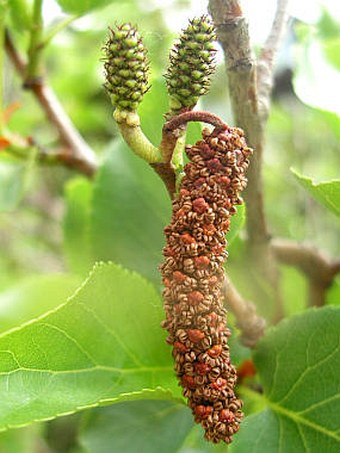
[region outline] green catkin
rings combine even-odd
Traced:
[[[186,29],[182,31],[178,41],[172,49],[170,53],[168,70],[165,75],[167,87],[170,98],[170,104],[171,114],[179,113],[180,111],[192,109],[196,104],[200,96],[204,95],[208,91],[210,84],[210,77],[215,68],[214,59],[216,51],[213,42],[215,38],[215,31],[207,15],[201,17],[192,19]]]
[[[229,230],[230,218],[236,211],[235,205],[241,204],[242,200],[239,195],[246,185],[245,173],[249,163],[248,158],[252,151],[246,144],[242,131],[237,128],[228,127],[222,131],[203,131],[203,139],[185,150],[190,161],[185,167],[185,175],[182,180],[179,193],[173,202],[173,211],[171,223],[165,228],[166,244],[163,252],[165,259],[161,267],[161,271],[165,288],[163,293],[166,318],[162,325],[170,333],[166,341],[172,345],[176,373],[196,422],[203,426],[206,439],[215,443],[222,441],[230,444],[233,435],[238,431],[242,416],[242,401],[236,397],[234,390],[237,377],[235,368],[230,362],[228,339],[230,333],[226,323],[226,311],[223,305],[222,288],[224,276],[224,263],[227,256],[225,233]]]
[[[119,26],[114,29],[109,28],[109,36],[103,48],[104,52],[104,64],[105,82],[104,87],[109,95],[112,103],[116,107],[120,110],[128,111],[132,112],[136,111],[144,95],[149,90],[148,79],[148,74],[149,64],[147,56],[147,51],[143,44],[142,40],[137,31],[134,27],[127,23]]]

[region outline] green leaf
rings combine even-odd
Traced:
[[[189,144],[194,144],[198,141],[202,139],[202,132],[203,126],[202,128],[202,123],[196,122],[191,122],[187,124],[186,143]]]
[[[16,30],[20,30],[22,33],[24,30],[28,30],[31,25],[31,20],[29,12],[29,8],[26,0],[10,0],[8,3],[13,24]]]
[[[336,37],[336,38],[328,40],[323,43],[323,49],[328,60],[337,70],[340,70],[340,37]]]
[[[160,279],[158,269],[159,265],[162,260],[162,249],[164,245],[163,228],[170,218],[171,203],[161,180],[149,166],[142,160],[135,156],[125,143],[120,140],[114,144],[99,170],[95,181],[92,208],[92,227],[91,238],[96,260],[112,260],[140,273],[156,282]]]
[[[142,129],[146,135],[155,146],[158,146],[162,138],[162,128],[165,121],[164,116],[169,110],[167,90],[164,77],[155,78],[151,83],[151,89],[145,96],[139,108],[138,114],[139,113],[141,120]],[[186,137],[186,143],[194,144],[194,143],[202,138],[201,134],[202,128],[201,124],[197,122],[190,122],[188,125]]]
[[[246,212],[245,205],[243,204],[237,207],[237,211],[235,215],[231,217],[231,220],[230,229],[226,236],[228,241],[228,245],[231,245],[234,240],[239,234],[241,230],[245,223],[246,216]]]
[[[90,219],[92,195],[92,191],[93,185],[89,180],[81,177],[77,177],[66,184],[65,193],[66,208],[63,225],[64,235],[64,248],[67,262],[70,270],[83,275],[88,273],[93,264],[93,259],[91,255],[90,236]]]
[[[284,303],[286,316],[291,316],[301,312],[306,308],[308,297],[308,283],[304,275],[295,268],[290,266],[286,266],[282,265],[279,270],[280,274],[280,282],[281,292],[283,296]]]
[[[311,178],[306,176],[300,175],[295,169],[291,169],[292,172],[301,185],[318,201],[324,206],[338,216],[340,216],[340,180],[334,180],[317,183]]]
[[[42,443],[41,439],[42,431],[42,425],[36,423],[35,425],[15,430],[11,430],[4,432],[0,433],[0,451],[3,453],[37,453],[37,445]]]
[[[295,93],[302,102],[314,108],[325,110],[336,113],[340,116],[340,106],[336,95],[331,87],[337,86],[339,82],[339,73],[335,67],[329,63],[325,55],[321,42],[310,37],[304,44],[300,45],[296,59],[297,64],[294,73],[293,85]]]
[[[311,452],[316,451],[335,452],[339,451],[340,405],[338,378],[340,371],[339,337],[340,321],[340,308],[326,307],[320,309],[314,309],[284,321],[270,331],[259,343],[254,358],[255,364],[260,376],[260,381],[263,387],[264,395],[244,388],[242,392],[262,402],[268,408],[247,418],[244,422],[232,448],[232,452],[249,452],[250,441],[252,446],[252,453],[263,452],[272,453]]]
[[[208,442],[204,439],[202,427],[196,424],[195,424],[193,428],[185,440],[181,448],[176,453],[225,453],[229,451],[225,443],[222,442],[218,444],[213,444]]]
[[[65,274],[51,274],[49,275],[42,275],[29,277],[19,282],[12,288],[8,289],[0,294],[0,332],[3,332],[39,316],[63,303],[77,288],[81,282],[78,277]]]
[[[114,2],[114,0],[81,0],[83,1],[75,0],[56,0],[60,6],[66,13],[75,14],[85,14],[95,9],[102,8]]]
[[[153,80],[151,84],[151,88],[144,98],[138,110],[141,120],[141,125],[144,132],[151,142],[156,146],[158,146],[162,137],[162,128],[165,121],[164,119],[164,115],[168,110],[168,101],[164,77],[160,77]]]
[[[80,433],[80,442],[88,452],[101,453],[121,452],[126,451],[130,453],[172,453],[177,452],[193,425],[192,415],[187,407],[177,403],[165,401],[153,401],[145,400],[117,404],[111,407],[96,409],[85,415],[85,423]]]
[[[158,296],[153,287],[138,275],[129,272],[114,264],[102,264],[96,266],[89,278],[68,302],[51,312],[17,329],[12,330],[0,336],[0,429],[23,426],[32,422],[50,419],[95,406],[127,400],[143,399],[170,399],[180,394],[174,374],[170,348],[165,344],[165,334],[159,325],[163,315]]]
[[[31,172],[33,164],[33,160],[29,159],[23,162],[16,162],[5,159],[0,162],[0,211],[11,211],[15,209],[23,197],[27,188],[29,187]]]
[[[332,285],[328,291],[327,294],[327,304],[332,305],[340,305],[340,279],[338,278],[334,280]]]

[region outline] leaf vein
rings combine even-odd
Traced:
[[[294,383],[286,395],[280,400],[275,403],[280,404],[281,404],[288,399],[295,390],[300,384],[308,373],[318,368],[331,358],[332,358],[334,354],[338,352],[339,348],[339,344],[338,344],[335,349],[329,354],[321,360],[314,365],[312,366],[307,366],[305,370],[301,373],[297,380]]]
[[[0,353],[6,353],[10,355],[13,359],[15,363],[16,363],[18,367],[21,367],[20,363],[16,356],[13,352],[14,351],[8,350],[0,350]]]
[[[54,330],[58,331],[60,333],[73,343],[89,360],[92,364],[96,366],[97,365],[96,361],[80,344],[75,338],[70,335],[63,329],[53,324],[45,322],[40,322],[39,325],[42,325]]]
[[[311,411],[324,405],[325,404],[332,402],[340,398],[340,394],[338,393],[322,401],[320,401],[310,406],[302,411],[297,412],[297,414],[302,415],[300,414],[305,414]]]
[[[301,425],[295,421],[294,422],[296,425],[300,436],[302,440],[302,442],[304,446],[305,452],[308,453],[311,451],[307,443],[304,433],[303,433]]]
[[[137,367],[145,367],[146,365],[141,362],[137,357],[124,343],[119,337],[97,314],[94,310],[82,303],[79,303],[85,310],[86,311],[91,314],[100,325],[108,332],[121,347],[124,351],[127,354]]]

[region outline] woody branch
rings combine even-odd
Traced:
[[[17,72],[24,82],[24,87],[30,90],[39,103],[49,121],[58,131],[61,141],[64,146],[63,150],[57,153],[53,153],[54,159],[61,164],[81,172],[88,176],[93,176],[97,166],[95,153],[84,140],[74,125],[56,96],[52,90],[43,79],[39,77],[28,81],[26,79],[28,64],[18,52],[8,31],[7,30],[5,38],[5,46],[7,54],[14,66]],[[42,160],[47,157],[44,152],[41,156]]]
[[[278,0],[276,12],[271,30],[257,61],[253,58],[249,37],[247,24],[238,0],[209,0],[209,7],[217,29],[218,38],[224,51],[227,67],[229,86],[236,123],[245,130],[250,145],[254,147],[255,151],[248,174],[248,187],[245,197],[247,204],[247,229],[250,247],[259,256],[266,274],[276,291],[277,319],[281,317],[283,313],[282,301],[277,289],[278,276],[277,271],[277,262],[283,263],[299,268],[305,275],[308,280],[310,289],[309,300],[310,305],[320,306],[324,304],[327,290],[339,272],[339,261],[333,261],[314,248],[284,240],[276,239],[270,242],[263,200],[262,166],[264,143],[264,131],[269,112],[271,91],[273,83],[273,70],[275,57],[288,22],[287,8],[288,0]]]

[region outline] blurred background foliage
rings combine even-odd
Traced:
[[[205,2],[194,7],[189,1],[148,2],[130,1],[113,2],[103,9],[97,9],[76,20],[54,37],[45,51],[45,72],[51,85],[61,100],[66,110],[84,137],[96,151],[100,160],[107,161],[93,183],[87,183],[87,197],[93,191],[95,212],[92,208],[94,243],[94,258],[115,260],[140,270],[139,261],[153,268],[154,278],[160,254],[150,253],[155,259],[148,260],[148,240],[155,238],[153,250],[160,250],[162,242],[161,226],[169,217],[169,204],[160,182],[142,163],[116,143],[117,135],[109,102],[102,88],[101,50],[109,24],[124,21],[137,23],[145,39],[151,61],[152,90],[146,95],[140,111],[145,130],[155,144],[159,139],[163,113],[167,110],[167,99],[162,78],[169,49],[179,29],[198,9],[204,11]],[[293,19],[278,60],[273,103],[268,126],[264,173],[266,210],[273,235],[310,242],[335,255],[340,249],[337,233],[337,219],[311,198],[298,185],[290,171],[291,167],[320,181],[338,177],[339,159],[339,99],[335,85],[327,80],[339,81],[340,25],[327,9],[323,8],[316,23],[310,24]],[[27,152],[28,159],[19,161],[2,152],[0,171],[0,222],[2,247],[0,284],[3,288],[27,274],[69,270],[70,263],[63,253],[63,225],[70,226],[63,218],[71,216],[63,201],[66,186],[67,200],[77,190],[71,180],[78,177],[74,173],[59,167],[40,167],[34,161],[34,153]],[[7,61],[5,71],[5,104],[14,110],[9,121],[10,130],[23,136],[31,136],[48,149],[56,144],[57,136],[30,93],[21,89],[21,82]],[[222,58],[219,54],[219,65],[209,94],[202,99],[202,107],[219,114],[233,125]],[[116,229],[123,222],[140,230],[143,253],[139,255],[137,245],[126,247],[131,238],[127,234],[115,241]],[[65,16],[53,1],[44,1],[47,33]],[[28,32],[23,30],[16,17],[12,22],[14,41],[23,53],[28,46]],[[242,233],[233,246],[228,266],[231,272],[242,247]],[[135,207],[120,202],[127,192],[135,195]],[[101,208],[107,214],[110,210],[112,202],[112,216],[107,218],[98,226]],[[137,220],[141,214],[149,224],[141,229]],[[150,215],[144,216],[150,206],[158,222]],[[91,268],[89,257],[82,271]],[[112,196],[103,196],[103,190]],[[84,200],[72,200],[84,204]],[[125,197],[130,203],[131,195]]]
[[[143,127],[153,142],[158,143],[164,114],[167,110],[167,98],[162,74],[166,66],[168,51],[178,31],[197,12],[204,12],[207,3],[186,0],[146,1],[140,0],[83,2],[59,1],[71,13],[79,14],[80,3],[85,13],[89,4],[107,5],[76,19],[54,37],[44,51],[45,75],[78,129],[97,154],[101,165],[93,181],[64,168],[37,164],[35,150],[29,149],[20,159],[3,149],[0,153],[0,331],[5,330],[60,304],[70,294],[98,260],[111,260],[141,273],[159,286],[158,264],[161,260],[163,241],[162,228],[169,221],[170,205],[165,190],[157,176],[120,141],[113,119],[110,103],[102,88],[101,50],[108,25],[127,21],[137,24],[144,37],[151,61],[152,88],[140,108]],[[278,59],[272,107],[267,130],[264,173],[266,211],[272,235],[311,243],[333,256],[340,253],[339,220],[316,201],[300,186],[291,171],[291,167],[317,181],[325,181],[339,177],[340,131],[340,16],[324,5],[311,22],[300,17],[293,18]],[[13,111],[8,122],[9,131],[25,137],[30,136],[47,149],[56,146],[58,137],[30,93],[21,89],[21,83],[10,62],[5,61],[4,106]],[[237,232],[231,243],[228,269],[237,287],[249,299],[255,298],[247,276],[252,271],[243,260],[244,239],[243,222],[239,213]],[[223,61],[219,54],[219,62],[210,93],[202,99],[201,107],[218,114],[233,125]],[[294,268],[282,267],[282,287],[288,316],[305,309],[306,304],[306,281]],[[27,19],[20,8],[21,1],[15,0],[8,21],[16,47],[24,54],[28,46]],[[36,439],[40,427],[24,428],[19,436],[8,433],[0,436],[0,451],[14,451],[22,433],[26,436],[26,451],[30,452],[30,439]],[[66,17],[52,0],[44,0],[46,33]],[[57,451],[79,451],[82,447],[74,445],[71,419],[63,448],[55,447]],[[100,438],[94,423],[93,430],[82,433],[80,442],[86,447]],[[63,421],[47,428],[47,437],[52,445]],[[339,303],[339,285],[335,284],[329,292],[329,302]],[[194,432],[181,452],[205,451],[195,443],[195,450],[191,445]],[[190,143],[198,137],[198,129],[193,127],[188,136]],[[270,320],[271,314],[267,307],[259,306],[260,312]],[[117,415],[117,405],[107,409],[113,420]],[[235,345],[240,358],[248,355],[239,345]],[[29,313],[20,306],[29,306],[29,300],[36,301]],[[187,424],[186,413],[177,415]],[[101,417],[99,413],[90,415],[96,420]]]

